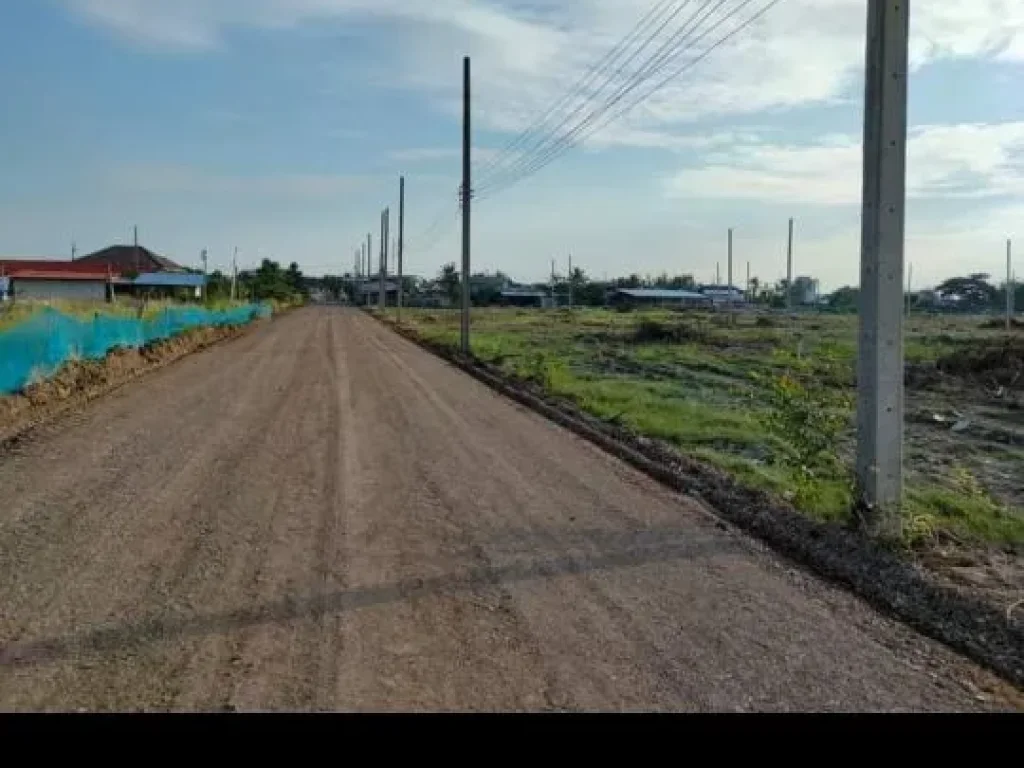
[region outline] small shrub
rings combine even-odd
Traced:
[[[755,326],[761,328],[773,328],[778,326],[778,323],[775,318],[762,315],[757,318],[755,322]]]
[[[849,426],[851,403],[848,397],[836,394],[824,388],[811,388],[789,373],[767,380],[756,377],[766,388],[767,407],[760,411],[759,418],[767,431],[787,446],[788,452],[775,454],[772,460],[791,469],[794,480],[794,501],[798,507],[806,508],[814,505],[822,492],[821,483],[841,479],[852,484],[849,469],[843,466],[836,450],[841,435]]]
[[[635,343],[705,343],[709,340],[707,332],[701,327],[683,323],[675,324],[669,324],[648,318],[643,318],[634,333],[633,339]]]

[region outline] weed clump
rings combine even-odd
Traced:
[[[705,329],[685,323],[671,324],[652,319],[644,318],[638,325],[633,335],[633,341],[638,344],[661,343],[675,344],[690,343],[706,343],[709,335]]]

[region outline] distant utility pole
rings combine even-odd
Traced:
[[[716,267],[715,280],[716,286],[721,286],[721,281],[720,262],[716,262]]]
[[[134,256],[135,264],[135,269],[137,273],[141,272],[141,260],[138,239],[138,227],[134,225],[133,230]]]
[[[387,237],[385,219],[386,215],[383,210],[381,213],[380,232],[379,259],[378,267],[379,281],[379,309],[383,311],[386,303],[385,294],[386,247]]]
[[[462,225],[462,290],[461,349],[463,354],[468,355],[470,351],[470,277],[471,255],[471,199],[472,195],[471,176],[471,72],[470,57],[466,56],[463,61],[463,97],[462,186],[461,191]]]
[[[1006,245],[1007,276],[1006,283],[1006,323],[1007,331],[1012,331],[1014,308],[1014,295],[1015,291],[1012,270],[1012,240],[1008,239]]]
[[[871,533],[893,539],[901,533],[903,434],[904,410],[903,295],[905,224],[908,53],[910,0],[869,0],[867,7],[867,33],[863,151],[861,285],[859,321],[857,432],[856,471],[859,502]]]
[[[794,219],[790,218],[788,224],[787,264],[787,282],[786,305],[787,312],[792,310],[793,280],[793,249],[794,227]]]
[[[727,278],[729,286],[732,287],[733,279],[733,235],[734,231],[731,227],[728,231],[727,263]]]
[[[397,307],[397,317],[400,322],[404,299],[404,267],[403,263],[404,251],[404,223],[405,201],[405,177],[401,175],[399,189],[399,213],[398,236],[397,252],[398,284]]]
[[[367,288],[372,275],[372,234],[368,232],[366,244],[366,270],[365,274],[367,279]],[[368,291],[365,294],[365,304],[368,306],[370,302],[370,295]]]
[[[238,247],[236,246],[233,251],[232,266],[232,276],[230,297],[233,302],[237,299],[237,284],[238,272],[237,261]]]
[[[908,271],[906,293],[906,317],[909,319],[911,315],[912,307],[912,296],[913,274],[913,266],[912,263],[908,265]]]
[[[745,294],[749,303],[752,299],[750,294],[751,290],[751,266],[750,261],[746,261],[746,285]]]
[[[208,266],[208,253],[206,249],[201,250],[201,259],[203,267],[203,282],[201,290],[201,296],[204,301],[206,300],[208,295],[206,286]]]
[[[71,261],[75,261],[77,253],[77,249],[76,242],[72,240],[71,247]]]
[[[569,254],[568,259],[568,301],[569,309],[573,308],[574,301],[572,255]]]

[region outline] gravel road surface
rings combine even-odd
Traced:
[[[508,401],[355,311],[323,307],[303,310],[153,374],[36,433],[0,458],[0,710],[963,710],[1007,707],[985,673],[949,651],[878,615],[854,598],[795,570],[703,510],[574,436]]]

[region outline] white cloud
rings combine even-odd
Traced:
[[[523,128],[567,88],[650,8],[654,0],[435,0],[416,2],[405,0],[66,0],[76,12],[137,42],[186,49],[204,48],[222,43],[226,31],[238,27],[283,28],[363,19],[396,25],[390,36],[400,57],[398,77],[408,87],[426,90],[445,111],[458,111],[459,57],[464,53],[474,56],[474,82],[478,85],[476,106],[486,126],[511,131]],[[645,146],[660,134],[671,145],[671,127],[708,116],[746,114],[768,109],[859,98],[857,83],[863,64],[864,0],[787,0],[631,114],[623,129],[608,133],[601,143],[628,143],[635,137]],[[977,57],[1024,62],[1024,4],[1015,0],[931,0],[916,4],[912,12],[912,62],[918,67],[939,59]],[[768,0],[757,0],[698,43],[693,35],[694,55],[748,17]],[[706,7],[694,1],[687,4],[673,22],[678,25]],[[740,0],[727,0],[708,25],[740,5]]]
[[[821,205],[855,204],[861,199],[861,147],[859,137],[829,136],[809,145],[797,146],[762,143],[739,143],[708,156],[706,166],[681,171],[667,181],[668,192],[675,196],[715,198]],[[908,143],[907,194],[912,198],[1024,196],[1024,121],[991,125],[971,124],[920,127],[911,131]]]

